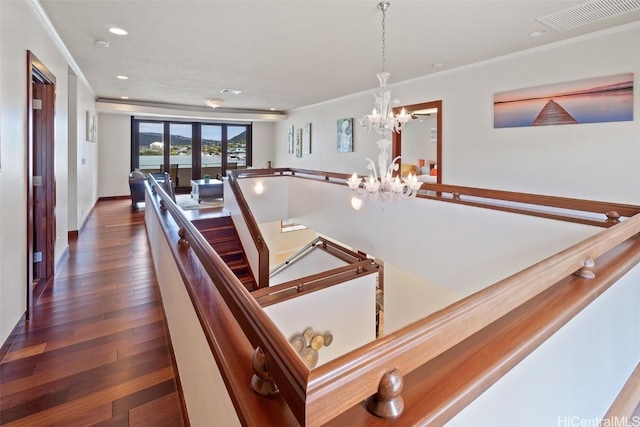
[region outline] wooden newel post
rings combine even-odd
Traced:
[[[404,407],[404,402],[401,394],[403,390],[403,377],[398,368],[385,374],[382,378],[379,385],[378,392],[366,400],[366,407],[368,411],[377,416],[383,418],[397,418],[402,414]]]
[[[257,347],[254,352],[252,359],[254,374],[251,381],[251,385],[254,391],[259,394],[266,397],[274,396],[279,393],[279,390],[268,370],[268,366],[265,354],[260,347]]]

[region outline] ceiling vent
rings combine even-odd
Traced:
[[[536,19],[543,24],[557,31],[561,31],[574,28],[626,13],[635,11],[640,9],[640,0],[595,0]]]

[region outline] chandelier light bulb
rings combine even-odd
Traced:
[[[362,205],[362,199],[358,198],[355,196],[354,195],[351,199],[351,205],[353,209],[357,211],[360,210],[360,209]]]
[[[262,182],[260,181],[256,183],[254,187],[254,192],[259,195],[263,193],[264,189],[264,186]]]

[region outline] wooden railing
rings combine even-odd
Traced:
[[[365,260],[307,276],[276,285],[260,289],[252,292],[253,297],[264,307],[306,294],[324,289],[328,287],[346,282],[368,274],[379,272],[380,267],[371,260]]]
[[[640,213],[640,206],[626,204],[524,193],[500,190],[441,184],[422,183],[421,191],[417,197],[486,208],[527,215],[604,227],[608,227],[617,223],[621,217],[630,217]],[[311,179],[346,186],[346,181],[351,175],[339,173],[289,168],[277,169],[244,169],[231,172],[237,178],[280,176],[293,176],[303,179]],[[592,213],[601,215],[600,219],[584,215],[584,213]],[[537,208],[541,206],[557,209],[544,211]],[[510,203],[497,203],[497,201],[508,202]]]
[[[592,202],[451,186],[433,185],[427,189],[454,194],[450,198],[441,194],[427,197],[463,203],[459,195],[500,199],[512,195],[516,202],[562,207],[567,209],[606,213],[613,211],[628,218],[621,222],[613,215],[596,223],[609,227],[597,234],[559,253],[488,287],[402,329],[309,371],[253,297],[240,283],[189,222],[181,218],[181,214],[160,188],[156,191],[181,228],[181,233],[196,254],[251,344],[255,349],[254,368],[258,364],[257,377],[263,391],[272,380],[299,423],[308,426],[318,426],[335,419],[346,420],[341,414],[349,413],[352,421],[353,409],[366,399],[368,409],[379,416],[392,417],[403,415],[395,413],[404,377],[428,375],[421,368],[481,331],[488,330],[510,313],[516,312],[570,277],[588,280],[594,276],[594,263],[602,256],[630,243],[637,249],[640,230],[640,207],[598,202]],[[245,177],[287,175],[302,179],[313,179],[343,185],[346,175],[294,169],[248,170],[233,172],[233,180]],[[610,282],[638,264],[637,251],[627,251],[628,261],[612,267],[606,279]],[[560,214],[565,220],[576,220],[573,216]],[[421,419],[413,408],[412,419]],[[505,210],[501,207],[486,205],[491,208]],[[532,211],[532,215],[549,215]],[[207,319],[202,319],[206,331]],[[413,389],[412,396],[419,392]]]
[[[254,272],[258,288],[268,287],[269,283],[269,250],[262,235],[258,225],[249,207],[236,179],[235,173],[232,172],[228,174],[229,185],[233,192],[243,218],[252,238],[258,253],[258,269],[257,274]]]

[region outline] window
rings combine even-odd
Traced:
[[[199,179],[206,174],[213,178],[226,175],[227,170],[251,167],[251,124],[240,124],[162,121],[134,118],[132,120],[132,169],[139,168],[147,172],[169,172],[177,190],[187,191],[191,188],[190,180]]]
[[[139,157],[137,167],[148,173],[162,172],[164,143],[163,134],[163,127],[162,123],[154,123],[144,122],[139,124],[139,143],[136,151]]]

